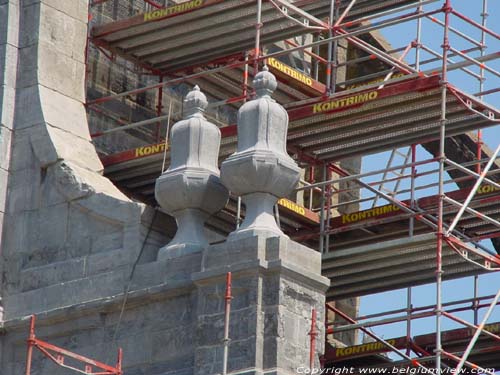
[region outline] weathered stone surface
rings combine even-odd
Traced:
[[[232,320],[230,326],[231,342],[229,348],[230,354],[229,371],[242,371],[250,368],[249,373],[266,373],[275,368],[277,374],[295,373],[297,368],[308,364],[309,331],[311,327],[312,307],[318,311],[317,329],[321,338],[323,334],[324,308],[324,294],[330,282],[320,275],[321,258],[319,253],[295,243],[284,237],[265,238],[259,237],[251,237],[212,246],[204,252],[203,271],[193,276],[198,288],[198,348],[195,355],[195,374],[215,374],[221,372],[222,354],[222,340],[224,308],[224,274],[231,269],[233,276]],[[318,338],[317,349],[320,354],[323,349],[322,340]]]
[[[86,23],[88,19],[88,1],[86,0],[73,1],[69,2],[65,0],[24,0],[25,7],[33,4],[42,3],[54,9],[83,23]]]
[[[221,180],[234,194],[241,196],[246,208],[246,215],[244,221],[238,229],[229,235],[231,240],[258,235],[268,237],[285,236],[276,223],[273,213],[273,208],[279,198],[284,197],[291,193],[299,180],[300,170],[287,153],[286,144],[288,125],[288,115],[285,109],[270,97],[278,85],[274,76],[265,68],[255,76],[253,83],[256,90],[257,98],[244,104],[238,111],[238,150],[221,164]]]
[[[0,46],[3,44],[8,44],[17,47],[18,45],[18,37],[19,15],[19,7],[18,0],[2,0],[0,3],[0,34],[2,37],[0,40]]]
[[[16,64],[17,60],[17,55],[18,51],[17,47],[7,43],[2,45],[0,41],[0,61],[3,65],[0,65],[0,83],[8,87],[12,88],[16,87],[17,68]],[[0,13],[2,8],[3,7],[7,7],[6,6],[0,6]],[[0,14],[0,20],[2,17]],[[1,32],[0,30],[0,35],[2,35]]]
[[[0,82],[0,124],[12,130],[13,126],[14,114],[15,93],[15,89]]]
[[[10,172],[8,184],[4,175],[0,176],[2,196],[8,185],[8,208],[1,207],[0,212],[6,212],[3,225],[5,236],[2,242],[3,263],[8,270],[5,274],[3,291],[8,292],[4,302],[11,305],[5,310],[8,318],[82,302],[119,293],[123,289],[125,276],[140,252],[145,232],[143,219],[144,205],[134,203],[100,174],[103,167],[91,143],[84,106],[84,72],[83,59],[86,40],[87,1],[66,1],[23,1],[21,13],[16,13],[18,2],[1,2],[0,19],[19,14],[20,24],[8,21],[9,31],[20,37],[22,48],[18,57],[15,48],[5,48],[5,40],[0,40],[0,58],[10,64],[2,64],[2,77],[9,77],[7,84],[0,82],[0,106],[2,123],[1,164],[0,170],[5,174],[8,166]],[[10,144],[13,149],[8,159]],[[9,8],[13,3],[16,9]]]
[[[171,142],[171,160],[169,168],[156,180],[155,189],[155,198],[164,210],[176,218],[178,231],[170,243],[159,251],[158,260],[178,257],[180,255],[200,251],[209,244],[205,236],[204,223],[207,218],[224,208],[229,196],[227,189],[219,182],[218,158],[221,136],[220,130],[213,124],[207,121],[203,114],[208,104],[206,97],[197,86],[186,96],[184,119],[178,122],[172,127]]]
[[[26,67],[17,83],[18,88],[30,87],[36,84],[42,85],[70,98],[73,98],[82,101],[84,100],[84,91],[83,82],[85,67],[84,63],[67,56],[54,49],[51,44],[41,42],[39,44],[23,48],[19,50],[20,59]],[[40,66],[42,60],[46,66]],[[47,104],[51,102],[47,100]]]
[[[8,181],[9,175],[8,171],[2,168],[0,168],[0,212],[5,212],[6,199],[7,195],[7,183]]]

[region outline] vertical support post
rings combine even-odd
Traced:
[[[478,323],[478,311],[479,309],[478,304],[479,306],[478,295],[479,290],[478,285],[479,281],[479,277],[480,276],[476,275],[474,277],[474,296],[473,307],[474,321],[474,325],[477,325]]]
[[[116,375],[121,375],[123,374],[122,367],[123,356],[123,352],[122,348],[119,348],[118,351],[118,356],[117,363],[116,368],[117,366],[118,374]]]
[[[242,201],[240,195],[237,199],[237,205],[236,222],[236,228],[237,230],[240,226],[241,222],[241,209]]]
[[[327,57],[326,76],[326,93],[329,94],[331,93],[332,69],[333,47],[333,43],[331,40],[334,34],[334,30],[333,27],[334,23],[335,7],[335,0],[330,0],[330,9],[328,27],[329,25],[328,35],[330,40],[328,43]]]
[[[422,23],[422,19],[420,16],[417,20],[416,40],[415,41],[415,69],[416,71],[420,71],[420,59],[421,41]],[[421,4],[422,0],[420,0],[419,5],[417,9],[418,14],[422,14],[423,12],[423,8]]]
[[[407,317],[406,322],[407,320],[406,339],[406,355],[410,356],[411,352],[411,324],[412,302],[412,288],[408,286],[407,291]]]
[[[324,183],[321,187],[320,218],[320,228],[319,249],[320,253],[325,253],[324,242],[325,220],[325,185]],[[326,171],[326,164],[323,164],[323,168],[322,181],[326,181],[327,176]]]
[[[486,34],[485,30],[487,25],[488,9],[488,4],[487,0],[483,0],[481,17],[482,21],[481,23],[483,27],[481,31],[481,40],[480,55],[482,58],[485,54],[486,44]],[[483,146],[482,137],[482,130],[478,128],[477,133],[477,153],[478,163],[476,166],[476,173],[481,174],[481,165],[479,161],[482,159],[482,144]],[[482,65],[480,65],[479,92],[483,92],[485,84],[485,71]],[[479,99],[483,99],[483,95],[480,95]]]
[[[255,43],[254,70],[254,75],[256,75],[258,71],[258,59],[260,55],[260,34],[262,26],[262,0],[257,0],[257,10],[256,31]]]
[[[157,117],[160,117],[162,112],[163,106],[163,86],[158,87],[158,96],[156,109],[156,113]],[[159,143],[161,138],[161,123],[159,120],[156,126],[156,135],[155,133],[156,142]],[[161,74],[159,77],[159,84],[163,84],[163,77]]]
[[[314,184],[315,180],[314,176],[315,170],[313,165],[310,165],[309,174],[309,183]],[[309,198],[309,210],[312,210],[313,204],[314,192],[314,188],[312,188],[310,189]]]
[[[331,209],[332,192],[333,190],[331,184],[328,184],[327,188],[326,189],[326,196],[327,200],[326,205],[325,230],[327,232],[325,235],[325,252],[328,252],[330,247],[330,236],[329,231],[330,227]],[[327,179],[329,182],[332,178],[332,173],[330,169],[328,167],[327,172]]]
[[[248,52],[245,52],[245,62],[243,74],[242,94],[243,99],[243,103],[246,103],[248,94],[248,81],[249,67],[248,63],[249,59],[248,56]]]
[[[310,337],[310,350],[309,365],[311,373],[313,373],[314,365],[314,360],[316,349],[316,338],[318,334],[316,328],[317,314],[316,309],[312,308],[311,325],[311,329],[309,333]]]
[[[478,327],[461,358],[459,363],[456,368],[454,373],[457,374],[461,373],[461,371],[466,361],[482,331],[490,316],[498,302],[500,298],[500,289],[499,289],[485,314],[481,323]]]
[[[163,154],[162,171],[162,175],[165,170],[166,161],[166,157],[167,153],[169,136],[170,129],[170,125],[172,110],[172,100],[170,100],[169,105],[167,121],[167,126],[165,134],[164,150]]]
[[[435,348],[436,360],[435,362],[436,366],[437,374],[441,373],[442,350],[441,332],[442,310],[442,276],[443,272],[442,265],[442,257],[443,239],[444,235],[443,230],[444,186],[445,141],[446,120],[447,77],[447,59],[449,47],[449,33],[451,4],[450,0],[445,0],[443,11],[445,16],[443,40],[442,78],[441,87],[441,108],[440,129],[439,152],[439,178],[438,187],[439,193],[437,233],[436,266],[436,350]]]
[[[319,61],[316,57],[314,60],[314,78],[317,82],[318,81],[319,71]],[[321,55],[320,54],[319,46],[315,46],[312,48],[312,52],[317,55]],[[317,35],[317,40],[312,39],[314,40],[312,41],[316,41],[321,39],[321,34],[319,33],[315,35]]]
[[[36,321],[35,315],[32,315],[30,321],[29,337],[27,341],[27,345],[28,345],[27,349],[26,370],[25,375],[31,375],[31,370],[32,358],[33,348],[35,337],[35,319]]]
[[[416,144],[411,144],[411,159],[412,164],[411,169],[410,192],[410,207],[414,210],[416,207],[415,190],[416,180],[415,182],[417,172],[415,164],[416,164]],[[414,224],[415,220],[412,215],[409,220],[409,235],[411,238],[414,234]]]
[[[224,339],[223,364],[222,375],[226,375],[227,373],[228,356],[229,344],[230,339],[229,338],[229,328],[231,307],[232,291],[231,289],[232,285],[232,275],[229,271],[226,276],[226,280],[225,303],[225,312],[224,335]]]
[[[446,234],[447,235],[451,234],[455,228],[465,211],[474,197],[478,189],[486,177],[488,172],[494,163],[497,157],[500,152],[500,145],[494,150],[493,154],[482,172],[479,176],[471,190],[449,227]]]
[[[337,73],[338,69],[337,65],[338,61],[337,56],[338,58],[338,45],[339,41],[335,40],[333,43],[332,59],[331,76],[330,93],[335,93],[336,91]],[[335,12],[334,16],[337,21],[339,18],[340,0],[335,0],[337,3],[335,7]],[[335,25],[333,26],[332,33],[332,37],[336,35]],[[346,67],[347,70],[347,64]]]

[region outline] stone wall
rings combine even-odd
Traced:
[[[129,286],[128,300],[124,303],[123,290],[109,291],[109,280],[96,280],[94,287],[106,290],[109,296],[52,309],[37,315],[36,337],[43,340],[102,362],[114,365],[118,346],[123,349],[124,358],[123,367],[127,375],[214,375],[220,373],[222,364],[225,276],[229,269],[233,274],[233,297],[229,332],[230,337],[228,371],[240,374],[259,375],[264,373],[279,375],[294,374],[297,367],[307,367],[310,342],[311,316],[312,307],[318,310],[315,365],[319,367],[318,356],[323,350],[323,319],[324,293],[330,281],[320,276],[321,260],[320,254],[283,238],[268,239],[253,237],[244,240],[215,245],[201,252],[167,260],[138,265]],[[3,347],[0,365],[4,375],[18,374],[23,371],[26,359],[26,341],[30,320],[23,318],[8,320],[2,327],[0,342]],[[35,350],[32,364],[33,374],[56,375],[68,373]],[[87,286],[80,289],[74,285],[73,294],[81,294]]]
[[[5,0],[1,0],[0,3],[0,251],[3,247],[4,241],[4,223],[7,212],[7,187],[10,175],[10,153],[13,134],[14,101],[15,95],[17,58],[19,41],[17,31],[18,27],[19,7],[17,1]],[[3,316],[3,303],[2,299],[3,291],[2,284],[3,264],[0,260],[0,321]]]
[[[46,0],[40,1],[9,2],[2,4],[2,17],[9,17],[9,34],[12,40],[18,40],[19,48],[9,47],[9,84],[2,101],[2,156],[2,194],[7,194],[8,204],[2,206],[3,229],[2,252],[3,277],[2,289],[6,319],[11,319],[35,312],[40,312],[107,295],[110,291],[123,289],[123,277],[114,275],[113,271],[127,270],[136,259],[141,249],[152,218],[152,210],[127,198],[108,180],[102,176],[102,165],[91,142],[84,106],[85,43],[87,31],[87,1]],[[143,253],[143,261],[154,259],[157,248],[167,242],[172,233],[164,232],[171,219],[159,213]],[[99,288],[99,280],[105,281],[106,288]],[[8,181],[4,178],[8,169]]]

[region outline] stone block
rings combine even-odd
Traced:
[[[0,82],[0,124],[12,130],[14,126],[14,119],[16,91],[15,89]]]
[[[29,4],[24,2],[19,10],[20,14],[20,24],[19,43],[19,47],[24,48],[36,44],[39,39],[40,15],[40,4],[36,3],[31,3]]]
[[[25,169],[23,170],[12,172],[9,178],[9,188],[8,211],[10,213],[16,213],[27,210],[32,210],[36,209],[40,206],[39,201],[38,186],[40,185],[41,175],[40,177],[41,171],[34,169]]]
[[[192,326],[179,326],[168,330],[157,331],[152,334],[153,345],[152,356],[151,358],[153,362],[160,362],[181,357],[186,357],[193,353],[195,349],[195,334]]]
[[[10,151],[11,155],[11,160],[9,168],[12,173],[19,170],[24,170],[32,168],[36,165],[36,162],[31,145],[29,130],[17,130],[11,142],[11,147]]]
[[[2,228],[2,230],[0,230],[0,248],[2,248],[3,244],[3,234],[4,222],[5,214],[0,208],[0,228]]]
[[[12,137],[12,131],[4,126],[0,125],[0,169],[6,170],[10,170],[11,147]],[[0,184],[3,183],[6,185],[7,181],[0,180]],[[4,207],[1,204],[0,207]]]
[[[7,194],[7,190],[9,178],[10,175],[8,171],[4,169],[0,168],[0,212],[4,212],[5,213]]]
[[[166,361],[152,363],[146,370],[145,375],[158,375],[162,374],[183,375],[193,375],[193,356],[190,354],[189,356],[181,357]]]
[[[174,259],[164,260],[143,264],[137,266],[133,282],[134,288],[140,288],[155,285],[159,285],[174,281],[191,281],[191,275],[196,272],[199,272],[201,265],[202,253],[195,253],[176,258]]]
[[[43,5],[51,7],[80,22],[87,23],[88,19],[88,0],[77,0],[69,2],[65,0],[25,0],[23,4],[26,6],[29,6],[35,4],[42,3]]]
[[[38,220],[36,228],[30,229],[37,232],[36,241],[34,238],[31,244],[41,244],[46,248],[52,248],[62,247],[68,239],[68,231],[72,228],[68,226],[69,220],[69,205],[65,203],[64,204],[41,208],[37,210]]]
[[[17,0],[12,1],[0,1],[0,45],[5,44],[9,44],[12,46],[18,46],[18,38],[19,16],[19,5]]]
[[[57,91],[57,86],[53,88],[49,88],[35,84],[34,85],[21,88],[18,88],[18,104],[19,112],[16,119],[16,129],[21,129],[47,123],[54,127],[68,132],[67,138],[72,135],[88,141],[90,140],[86,114],[82,102],[64,95]],[[58,75],[57,80],[62,80]],[[73,142],[77,141],[76,138]]]
[[[105,251],[101,253],[90,255],[86,258],[87,267],[86,272],[88,276],[91,276],[100,273],[108,272],[113,270],[127,266],[131,266],[135,260],[135,257],[131,256],[134,255],[127,252],[122,249],[110,251]]]
[[[26,269],[21,272],[21,291],[23,292],[44,287],[62,282],[83,278],[85,273],[85,259],[74,259],[66,261],[54,263],[45,266],[27,269]]]
[[[49,310],[57,309],[112,296],[123,293],[127,275],[122,272],[112,272],[89,278],[81,279],[57,284],[39,289],[17,294],[5,296],[6,302],[6,315],[10,319],[35,313],[36,314]]]
[[[315,251],[296,242],[290,240],[285,237],[272,237],[267,240],[266,247],[266,260],[281,260],[289,264],[297,266],[306,270],[317,274],[321,274],[321,253]]]
[[[65,8],[69,11],[75,11],[79,4],[83,4],[82,0],[69,2],[73,5],[69,5],[67,1],[61,0],[48,5],[46,1],[41,7],[40,24],[39,36],[40,34],[40,42],[49,44],[51,49],[59,56],[63,55],[85,64],[85,50],[87,34],[87,9],[85,9],[85,18],[83,22],[67,15],[61,8]],[[62,4],[68,4],[66,7]]]
[[[19,49],[19,62],[23,68],[20,72],[17,83],[17,88],[23,88],[32,86],[36,84],[41,84],[47,88],[58,92],[81,102],[85,101],[84,92],[84,62],[76,60],[65,55],[61,55],[48,43],[41,41],[35,44],[25,47]]]
[[[125,339],[119,340],[116,344],[117,346],[122,348],[124,355],[124,361],[123,363],[124,367],[133,366],[143,364],[147,364],[151,363],[152,353],[154,350],[154,343],[155,343],[153,335],[144,332],[135,336],[129,335]],[[172,337],[171,337],[172,341],[176,340]]]
[[[116,228],[116,230],[109,233],[103,233],[97,236],[92,239],[91,248],[91,254],[104,253],[108,254],[110,253],[114,253],[117,251],[121,251],[124,245],[123,236],[123,229]],[[121,256],[124,256],[124,253],[122,252]]]
[[[90,171],[100,172],[103,168],[99,159],[91,142],[60,129],[45,125],[45,123],[32,127],[31,139],[33,150],[42,167],[47,167],[63,159],[67,163],[72,163]],[[115,187],[115,195],[120,195]],[[93,179],[98,179],[97,174]],[[108,182],[110,186],[114,185]],[[102,181],[108,180],[104,178]]]
[[[110,181],[103,177],[97,175],[93,175],[93,181],[99,181],[98,191],[96,188],[96,193],[74,202],[74,204],[79,206],[97,216],[116,224],[129,224],[139,220],[141,211],[144,205],[138,203],[132,202],[117,189]],[[135,231],[129,234],[136,237],[139,233]],[[91,186],[96,187],[96,184],[92,183]],[[126,243],[130,238],[125,238]],[[132,229],[127,226],[127,230]]]
[[[211,246],[209,251],[206,252],[204,260],[204,267],[206,270],[210,269],[223,267],[225,265],[233,265],[237,263],[242,263],[258,259],[265,259],[265,239],[260,237],[252,237],[246,238],[236,241],[222,243]]]
[[[9,87],[14,88],[16,87],[17,67],[17,62],[18,48],[10,44],[2,44],[0,40],[0,83]],[[4,6],[0,6],[0,12]],[[1,29],[0,31],[0,35],[3,35]],[[0,20],[2,16],[0,13],[0,18]]]
[[[241,369],[250,368],[254,367],[259,360],[257,356],[258,350],[256,341],[255,337],[250,337],[245,339],[241,340],[232,339],[229,347],[228,356],[228,372],[236,371]]]
[[[5,245],[3,252],[4,260],[15,256],[18,257],[29,248],[28,243],[28,232],[31,224],[36,218],[36,214],[32,212],[14,213],[7,213],[4,218],[4,225],[3,229]]]

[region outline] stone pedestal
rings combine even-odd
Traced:
[[[321,254],[294,242],[285,237],[270,237],[256,236],[211,246],[204,251],[202,271],[193,275],[193,280],[197,286],[197,324],[194,375],[220,374],[222,368],[225,274],[231,270],[233,277],[232,289],[233,293],[230,334],[228,373],[252,375],[262,374],[285,375],[297,374],[297,368],[307,368],[309,364],[311,317],[313,307],[318,312],[315,367],[319,368],[318,357],[324,346],[324,293],[329,285],[329,280],[321,275]]]

